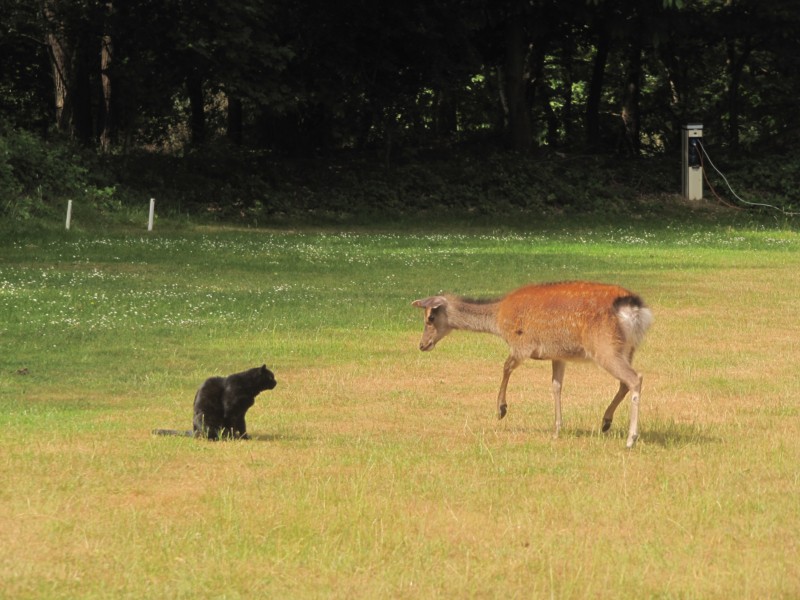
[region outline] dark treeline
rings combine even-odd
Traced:
[[[681,123],[702,122],[707,141],[736,168],[747,189],[784,206],[795,206],[800,163],[794,158],[800,137],[800,0],[339,0],[335,2],[293,0],[0,0],[0,213],[17,219],[50,214],[67,198],[79,198],[102,210],[157,194],[162,207],[257,219],[283,215],[444,211],[593,211],[623,204],[633,197],[678,189],[675,175]],[[648,164],[619,158],[646,157]]]
[[[800,3],[793,0],[437,0],[312,2],[308,0],[0,0],[0,118],[18,128],[44,132],[55,130],[103,151],[142,149],[174,150],[221,141],[304,157],[341,149],[375,148],[389,156],[395,147],[428,147],[455,142],[490,141],[521,151],[543,146],[634,155],[674,149],[681,122],[701,121],[732,149],[797,142],[800,125],[796,104],[800,81]]]

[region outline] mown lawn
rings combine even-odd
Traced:
[[[488,227],[430,231],[243,230],[197,227],[147,234],[132,231],[21,235],[0,242],[0,426],[0,596],[11,598],[281,598],[516,598],[795,598],[800,596],[800,377],[800,236],[792,230],[757,227],[686,227],[638,224],[627,226],[574,226],[529,233]],[[531,362],[516,371],[509,387],[509,414],[502,422],[495,419],[495,398],[506,353],[502,340],[457,331],[425,355],[416,349],[423,322],[410,301],[443,291],[493,297],[528,281],[587,279],[619,283],[643,295],[657,318],[634,364],[644,375],[640,440],[633,451],[626,451],[627,404],[620,406],[610,434],[599,433],[602,416],[617,383],[592,365],[568,365],[563,397],[565,422],[560,439],[553,440],[548,365]],[[222,443],[151,436],[153,427],[190,429],[193,394],[204,378],[264,364],[275,371],[279,386],[259,396],[247,419],[254,440]]]

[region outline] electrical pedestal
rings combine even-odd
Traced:
[[[689,200],[703,200],[703,180],[701,154],[702,135],[703,129],[702,124],[687,124],[682,126],[682,195]]]

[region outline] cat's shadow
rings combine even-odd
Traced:
[[[289,442],[298,441],[302,441],[307,438],[301,436],[281,434],[250,434],[250,441],[259,442],[279,442],[284,441]]]

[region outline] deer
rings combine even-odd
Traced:
[[[653,314],[641,297],[617,285],[579,281],[526,285],[498,299],[478,300],[448,294],[433,296],[412,302],[413,306],[424,309],[424,327],[419,349],[426,352],[433,350],[437,343],[454,330],[461,330],[490,333],[500,337],[509,345],[510,353],[504,364],[503,373],[497,400],[497,417],[502,420],[507,413],[506,390],[512,372],[527,359],[552,361],[552,395],[555,407],[555,431],[553,437],[558,438],[562,426],[561,393],[567,361],[592,361],[619,381],[619,389],[604,413],[602,431],[607,432],[611,427],[615,411],[627,394],[631,393],[630,418],[626,448],[633,448],[639,436],[638,413],[643,377],[632,368],[632,359],[653,321]]]

